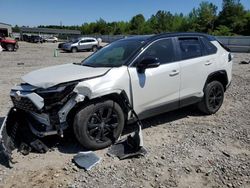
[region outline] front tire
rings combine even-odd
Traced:
[[[71,50],[72,53],[76,53],[78,51],[77,48],[73,47]]]
[[[6,47],[7,51],[14,51],[14,45],[10,44],[7,44]]]
[[[107,147],[113,143],[118,139],[122,132],[124,125],[124,114],[120,106],[115,102],[111,100],[103,100],[101,101],[93,102],[81,108],[77,113],[75,117],[73,126],[75,135],[77,139],[80,143],[83,146],[87,149],[94,150],[101,149]]]
[[[212,81],[205,86],[204,92],[204,96],[202,101],[198,104],[198,108],[204,113],[208,115],[210,115],[216,113],[220,108],[223,102],[224,98],[224,88],[222,84],[218,81]]]

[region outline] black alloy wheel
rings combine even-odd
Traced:
[[[204,95],[203,100],[199,103],[198,104],[198,108],[203,112],[208,115],[216,113],[220,108],[223,102],[224,98],[224,88],[220,81],[212,81],[205,86],[204,91]]]
[[[119,104],[111,100],[97,100],[99,101],[91,102],[81,107],[75,116],[73,126],[75,135],[80,144],[86,148],[93,150],[105,148],[113,143],[118,139],[122,132],[125,122],[124,117],[124,113]]]

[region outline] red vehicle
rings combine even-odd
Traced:
[[[8,51],[15,51],[17,50],[19,46],[18,47],[18,42],[16,40],[7,38],[0,37],[0,43],[3,49],[7,50]]]

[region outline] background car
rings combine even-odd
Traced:
[[[44,43],[45,42],[45,38],[44,40],[41,36],[36,35],[32,35],[30,38],[30,42],[37,43]]]
[[[96,51],[98,48],[98,43],[97,39],[88,37],[89,38],[85,37],[80,38],[72,39],[72,40],[68,42],[63,44],[61,49],[65,51],[69,51],[74,53],[78,51],[89,50]]]
[[[58,38],[53,36],[51,37],[49,37],[44,40],[47,42],[54,42],[52,43],[58,42]]]
[[[8,51],[14,51],[18,49],[19,48],[18,43],[16,40],[8,38],[4,38],[0,37],[0,44],[2,48]]]

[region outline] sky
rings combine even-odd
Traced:
[[[22,26],[28,26],[32,27],[40,25],[61,25],[80,25],[86,22],[94,22],[100,18],[103,18],[106,22],[119,21],[129,21],[134,16],[138,14],[143,14],[146,19],[159,10],[169,11],[172,13],[179,13],[188,14],[193,8],[197,8],[202,1],[203,0],[0,0],[1,9],[0,14],[0,22],[9,23],[7,24]],[[221,10],[222,0],[208,0],[206,1],[211,2],[218,6],[218,10]],[[240,0],[246,9],[250,10],[250,0]]]

